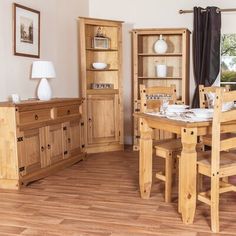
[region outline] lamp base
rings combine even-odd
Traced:
[[[51,88],[46,78],[42,78],[39,84],[37,92],[38,99],[43,101],[47,101],[51,99],[52,97],[52,93]]]

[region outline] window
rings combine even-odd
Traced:
[[[221,76],[220,80],[221,86],[230,86],[231,90],[236,90],[236,34],[223,34],[221,38]]]

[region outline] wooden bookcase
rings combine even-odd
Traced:
[[[98,19],[79,17],[80,47],[80,66],[79,64],[80,72],[80,95],[84,98],[83,111],[83,119],[85,123],[85,139],[86,151],[89,153],[120,150],[123,150],[123,112],[122,89],[122,22],[109,20]],[[102,62],[108,65],[105,69],[94,69],[92,65],[95,62]],[[93,84],[98,85],[109,84],[110,87],[106,88],[94,88]],[[103,35],[100,38],[101,42],[94,42],[94,38],[97,36],[98,32]]]
[[[169,86],[173,84],[176,86],[178,103],[189,104],[189,46],[190,32],[187,28],[174,29],[132,29],[133,68],[133,112],[140,112],[140,102],[139,85],[144,83],[146,87],[157,86]],[[162,35],[168,46],[167,53],[159,54],[154,51],[154,44],[160,37]],[[138,120],[134,117],[133,124],[134,131],[133,132],[134,141],[133,139],[133,146],[134,150],[139,150],[139,137]],[[167,76],[162,78],[156,76],[156,64],[163,64],[167,65]]]

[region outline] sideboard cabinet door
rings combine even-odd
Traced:
[[[46,149],[44,141],[44,128],[38,128],[34,129],[26,130],[22,132],[22,136],[18,138],[18,145],[19,167],[19,171],[21,175],[25,175],[33,172],[40,169],[41,167],[46,166],[49,164],[46,160]]]
[[[69,125],[69,151],[71,156],[77,155],[77,154],[81,152],[82,148],[81,137],[81,124],[80,120],[76,120],[78,121],[71,121]]]
[[[51,125],[46,127],[46,146],[48,158],[50,160],[50,164],[52,165],[57,162],[61,161],[63,158],[64,153],[63,140],[63,124],[58,123],[60,124]]]

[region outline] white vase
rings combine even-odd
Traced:
[[[163,38],[161,34],[159,40],[156,41],[154,45],[154,51],[157,53],[162,54],[160,53],[164,53],[166,52],[168,47],[166,42]]]
[[[156,69],[157,77],[166,77],[167,75],[167,66],[162,64],[158,65],[156,65]]]

